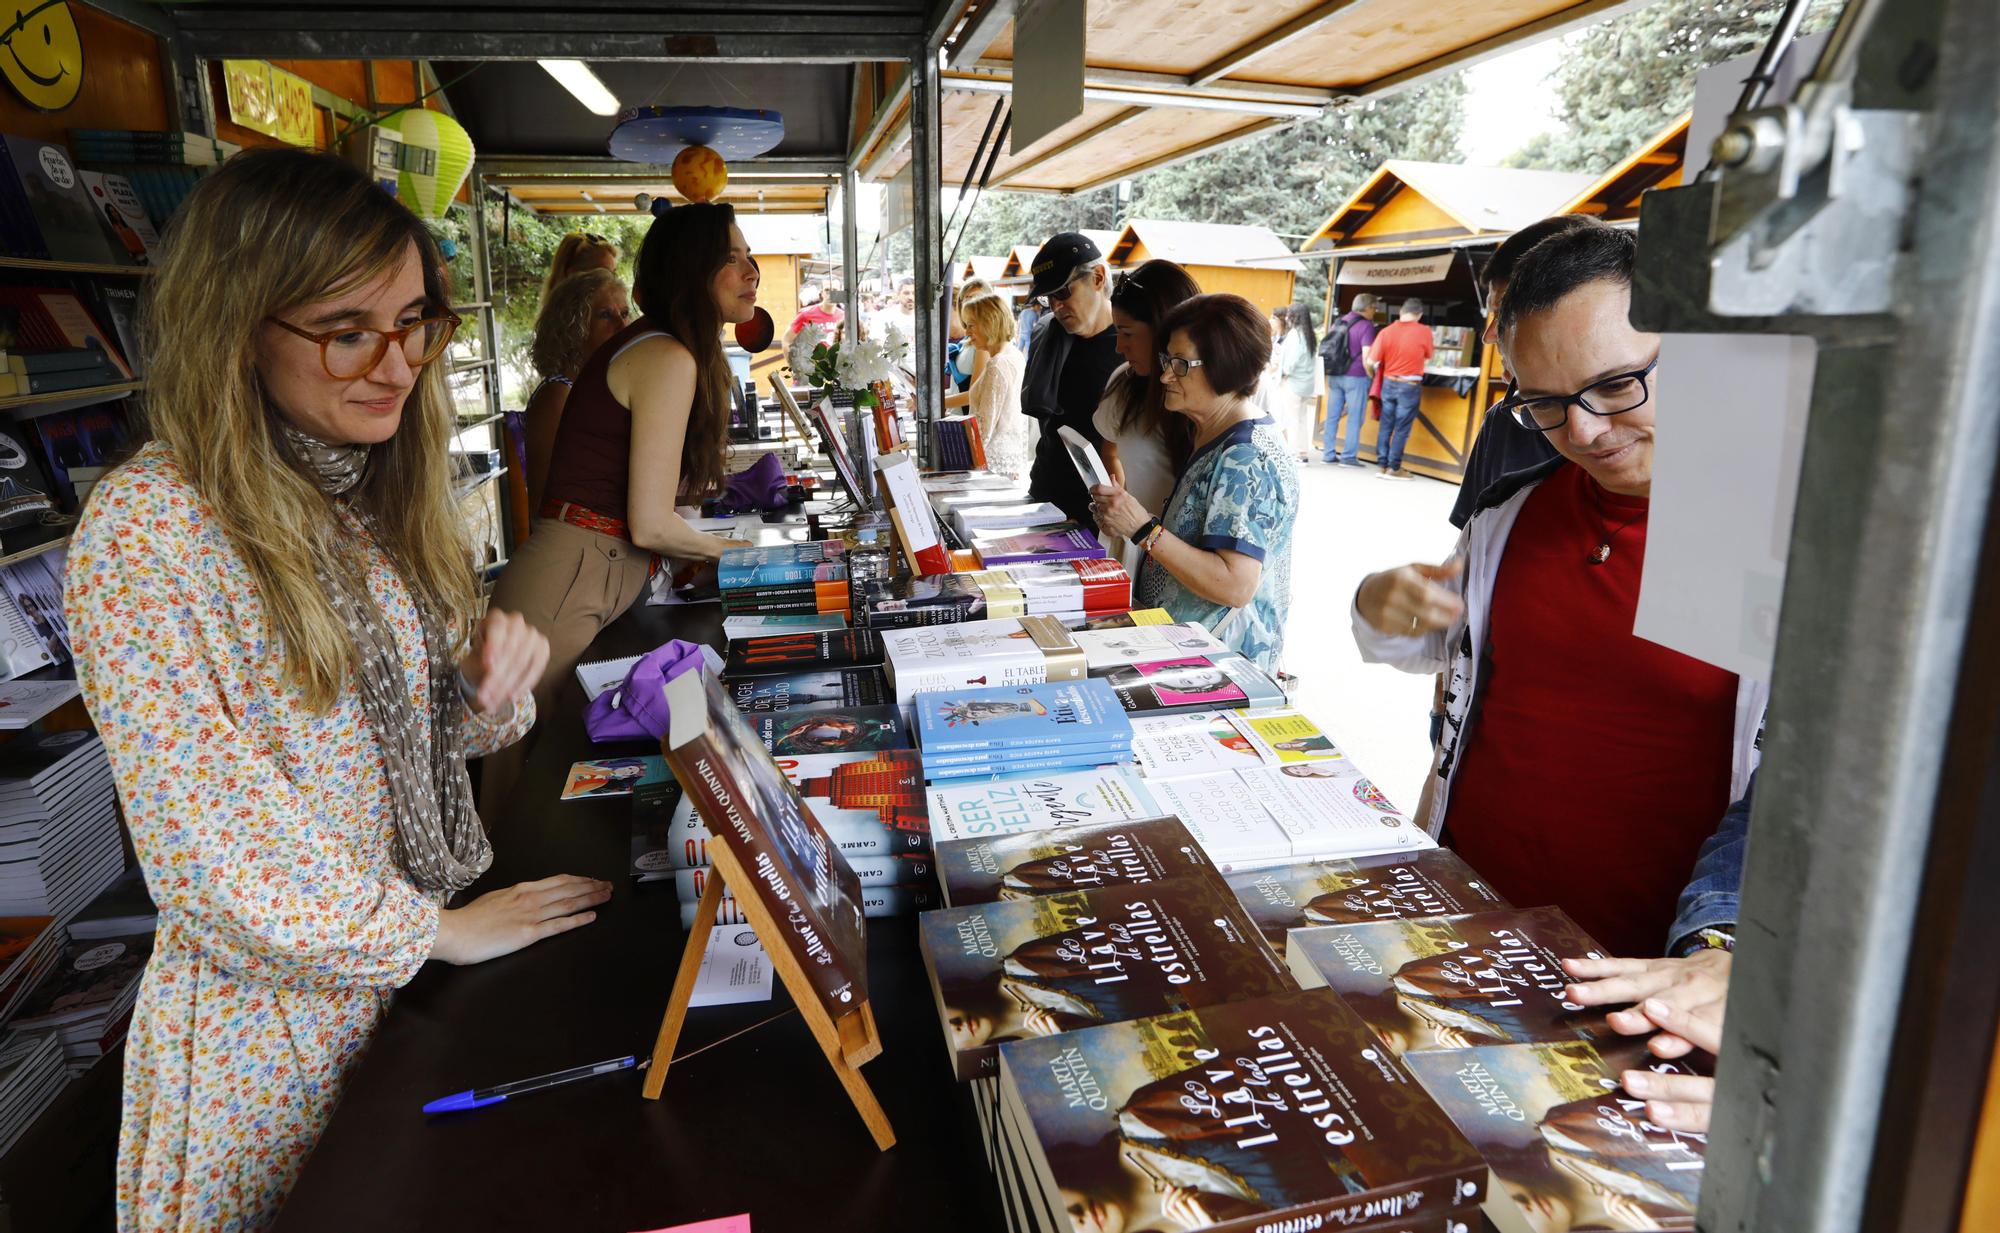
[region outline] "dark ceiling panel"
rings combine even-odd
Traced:
[[[658,105],[717,106],[777,110],[782,114],[787,134],[773,155],[843,158],[853,66],[833,64],[782,65],[739,63],[712,66],[690,63],[597,62],[590,67],[625,106]],[[482,154],[604,156],[615,119],[590,113],[533,61],[489,61],[455,82],[475,66],[470,63],[445,61],[434,66],[455,112]]]

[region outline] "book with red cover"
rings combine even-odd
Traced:
[[[1612,1034],[1603,1013],[1564,1000],[1567,979],[1559,961],[1572,957],[1603,957],[1604,951],[1557,907],[1294,929],[1288,938],[1285,958],[1302,985],[1328,984],[1370,1024],[1393,1052],[1496,1044],[1603,1038]]]
[[[1078,1207],[1098,1218],[1095,1228],[1202,1230],[1223,1233],[1328,1230],[1414,1231],[1478,1227],[1476,1208],[1487,1189],[1487,1167],[1475,1148],[1405,1069],[1376,1046],[1367,1025],[1324,989],[1191,1008],[1041,1039],[1012,1041],[1000,1047],[1000,1100],[1025,1160],[1032,1200],[1047,1214],[1041,1229],[1068,1229],[1059,1219]]]
[[[1161,882],[1123,885],[933,911],[920,919],[920,942],[957,1078],[970,1080],[993,1072],[1000,1041],[1052,1035],[1091,1025],[1288,991],[1297,986],[1213,872]]]
[[[723,844],[739,862],[752,884],[732,888],[740,895],[756,894],[779,927],[780,937],[762,939],[767,946],[785,945],[809,980],[823,1010],[833,1022],[863,1010],[867,1002],[866,935],[859,879],[717,683],[698,670],[683,673],[665,684],[671,722],[664,750],[670,767],[716,842]]]

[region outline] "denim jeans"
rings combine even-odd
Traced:
[[[1370,379],[1365,376],[1340,376],[1329,379],[1326,395],[1327,401],[1323,432],[1323,462],[1335,462],[1343,410],[1346,416],[1344,440],[1340,442],[1338,461],[1349,463],[1357,461],[1362,425],[1366,417]]]
[[[1378,433],[1378,458],[1385,471],[1401,468],[1405,446],[1415,422],[1421,395],[1421,384],[1384,379],[1382,387],[1382,416]]]

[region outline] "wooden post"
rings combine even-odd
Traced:
[[[785,944],[779,923],[772,917],[737,858],[724,844],[712,842],[707,849],[713,864],[683,956],[654,1049],[644,1093],[648,1099],[659,1099],[670,1059],[686,1017],[686,1011],[724,884],[731,888],[734,899],[757,934],[773,966],[880,1151],[895,1145],[894,1129],[857,1066],[881,1054],[882,1048],[870,1006],[865,1002],[836,1024],[826,1013],[809,978]]]

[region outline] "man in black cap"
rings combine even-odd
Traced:
[[[1069,425],[1097,445],[1103,440],[1091,421],[1109,378],[1120,364],[1112,322],[1108,268],[1098,247],[1086,236],[1068,232],[1053,236],[1038,252],[1031,267],[1033,300],[1045,303],[1057,329],[1045,320],[1035,332],[1025,367],[1021,398],[1022,412],[1041,421],[1041,433],[1029,477],[1031,498],[1056,505],[1072,520],[1095,531],[1088,489],[1073,465],[1057,429]]]

